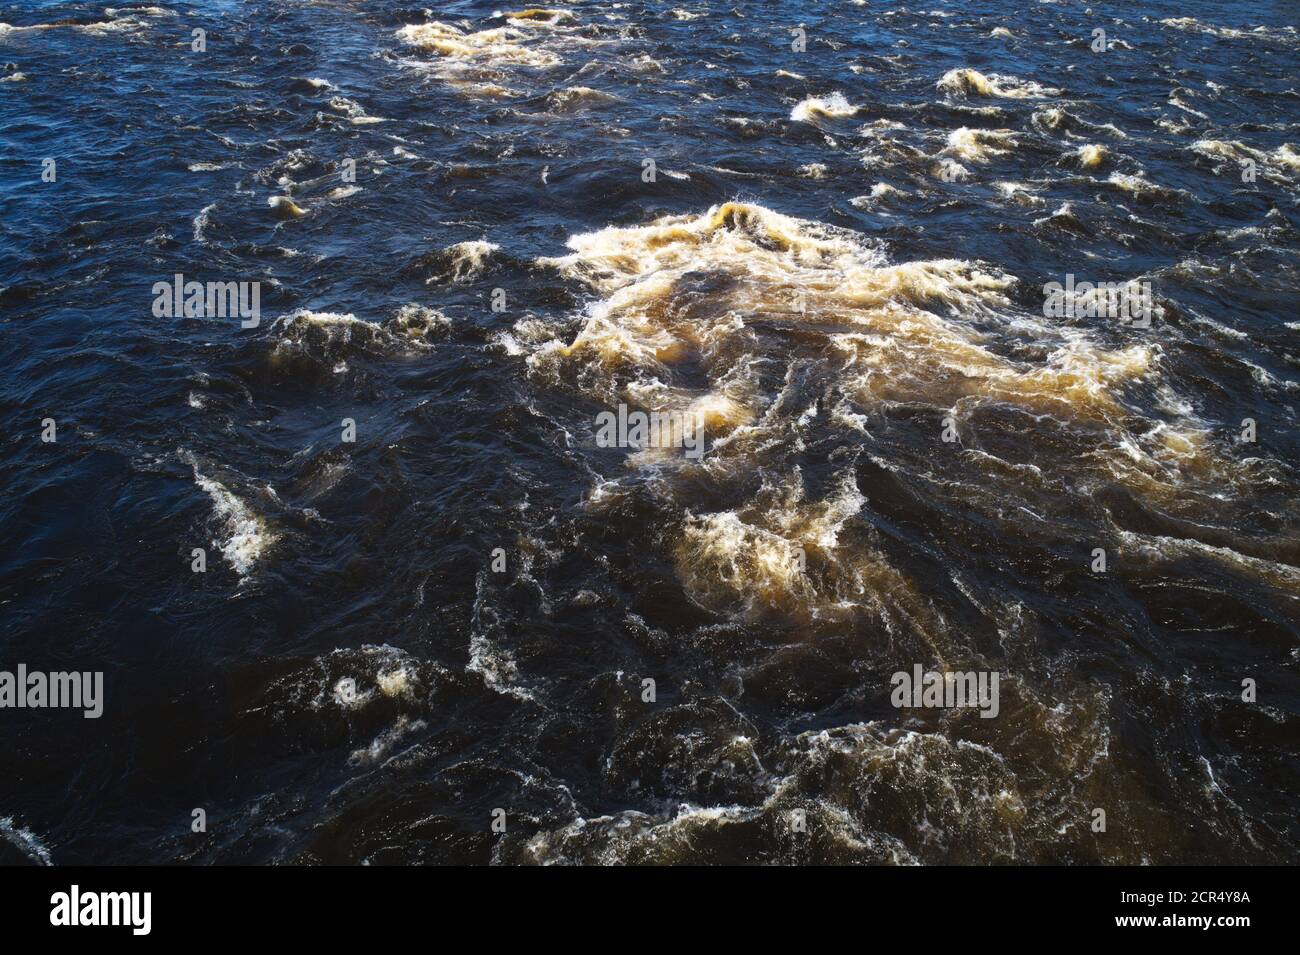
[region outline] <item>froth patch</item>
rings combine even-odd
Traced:
[[[766,487],[741,510],[687,516],[675,554],[679,574],[690,597],[696,603],[714,612],[750,614],[775,610],[794,615],[810,614],[825,619],[849,614],[858,606],[886,596],[911,600],[908,583],[882,558],[866,546],[841,547],[841,536],[866,503],[851,473],[844,472],[832,492],[817,500],[809,500],[797,474],[785,488]]]
[[[398,38],[404,43],[447,59],[464,63],[481,63],[494,66],[508,66],[551,67],[563,62],[556,53],[529,43],[529,35],[513,27],[500,27],[470,33],[445,23],[434,22],[429,24],[407,25],[397,32]]]
[[[764,771],[757,787],[728,789],[731,801],[705,806],[674,800],[672,809],[585,818],[531,835],[518,849],[518,861],[535,863],[670,864],[681,859],[725,863],[760,833],[774,847],[768,860],[798,864],[812,850],[820,860],[848,864],[906,864],[1003,861],[1044,862],[1059,857],[1063,837],[1079,858],[1117,861],[1114,849],[1100,855],[1087,827],[1076,825],[1107,791],[1132,784],[1109,760],[1108,700],[1103,690],[1051,699],[1009,680],[1002,683],[1004,720],[1012,722],[1012,731],[995,737],[976,719],[933,728],[901,729],[888,720],[818,728],[773,739],[756,732],[696,731],[692,713],[680,707],[675,725],[684,727],[672,759],[688,779],[731,778],[737,765],[761,765]],[[805,814],[808,839],[787,839],[793,809]],[[630,750],[642,741],[634,736],[621,749]],[[1140,853],[1151,854],[1161,847],[1142,845]]]
[[[849,470],[828,490],[806,493],[799,462],[808,444],[865,434],[872,419],[902,407],[965,420],[982,409],[1019,409],[1064,440],[1086,442],[1094,466],[1125,458],[1145,440],[1129,432],[1139,418],[1126,401],[1132,385],[1157,373],[1158,348],[1144,341],[1108,348],[1085,331],[1021,312],[1011,302],[1014,277],[980,263],[953,258],[888,263],[879,248],[852,231],[794,218],[752,203],[728,202],[698,215],[665,216],[641,226],[613,227],[569,238],[570,254],[538,261],[597,292],[571,342],[551,339],[525,345],[529,376],[552,388],[575,389],[604,406],[687,413],[707,408],[706,451],[699,462],[665,454],[629,453],[625,465],[671,475],[655,482],[667,506],[682,514],[672,547],[682,585],[695,603],[719,613],[770,612],[824,619],[859,610],[923,620],[927,611],[908,581],[870,544],[869,523]],[[1177,441],[1171,428],[1169,441],[1152,443],[1150,470],[1197,468],[1213,451],[1203,443]],[[1003,344],[1002,331],[1034,340],[1033,358]],[[697,508],[701,480],[722,505],[703,513]],[[1049,452],[1039,468],[1066,467]],[[614,492],[605,481],[592,506]],[[1141,488],[1150,481],[1139,473],[1131,483]]]

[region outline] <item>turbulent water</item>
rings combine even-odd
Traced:
[[[1300,859],[1300,394],[1300,36],[1291,2],[577,3],[559,10],[347,0],[99,4],[0,1],[0,405],[5,453],[0,461],[0,669],[103,671],[105,713],[0,709],[0,861],[52,862],[943,863],[1295,862]],[[914,668],[1001,674],[999,711],[894,706],[890,675]],[[601,446],[597,416],[618,406],[703,420],[705,451]],[[1067,278],[1152,289],[1149,327],[1080,309],[1046,316],[1044,285]],[[157,311],[153,286],[183,280],[260,283],[260,319]]]

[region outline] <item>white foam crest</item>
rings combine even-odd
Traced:
[[[994,158],[1012,153],[1018,144],[1011,130],[992,130],[961,127],[948,136],[946,152],[971,162],[986,163]]]
[[[0,837],[12,845],[31,861],[44,866],[52,866],[50,850],[31,829],[17,825],[12,816],[0,817]]]
[[[1013,76],[994,74],[986,75],[971,68],[960,68],[947,71],[936,85],[939,90],[949,93],[972,94],[988,97],[1015,99],[1043,98],[1059,95],[1061,91]]]
[[[220,482],[203,474],[193,456],[182,451],[182,459],[191,464],[196,485],[208,495],[213,504],[213,519],[220,527],[220,535],[214,542],[227,562],[242,579],[247,578],[275,541],[275,536],[263,518],[245,501]]]
[[[836,92],[823,97],[809,97],[801,101],[791,110],[790,119],[794,121],[812,122],[819,118],[841,118],[854,116],[860,108],[849,103],[842,93]]]

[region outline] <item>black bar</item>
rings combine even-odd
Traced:
[[[1194,936],[1232,945],[1245,930],[1285,928],[1292,872],[1280,867],[1220,868],[822,868],[795,872],[787,868],[578,871],[477,870],[432,868],[157,867],[0,869],[0,915],[7,941],[77,932],[83,940],[245,941],[337,944],[348,937],[380,946],[416,935],[442,945],[468,929],[588,933],[599,928],[601,937],[657,938],[665,944],[682,937],[669,927],[709,924],[714,932],[745,934],[779,920],[787,930],[820,934],[834,921],[876,946],[888,939],[1004,940],[1069,939],[1100,937],[1186,940]],[[88,893],[150,892],[148,935],[135,935],[131,926],[52,926],[53,894],[68,893],[75,884],[83,904]],[[1151,924],[1120,924],[1121,919],[1153,919]]]

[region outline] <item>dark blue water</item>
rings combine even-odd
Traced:
[[[585,3],[519,18],[494,3],[267,1],[136,4],[0,2],[0,669],[103,671],[105,712],[0,709],[0,860],[65,863],[148,862],[1292,862],[1300,858],[1300,443],[1296,439],[1300,143],[1300,40],[1294,3]],[[596,415],[619,406],[706,413],[708,448],[702,459],[597,446]],[[999,716],[891,706],[890,674],[915,666],[1002,674]],[[1044,316],[1044,283],[1147,282],[1159,309],[1148,329],[1099,315]],[[261,319],[155,313],[155,282],[258,282]]]

